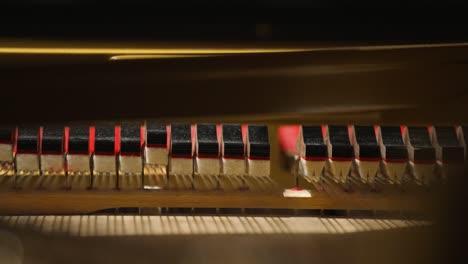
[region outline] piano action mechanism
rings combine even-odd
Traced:
[[[8,214],[87,213],[110,208],[211,208],[219,212],[225,209],[265,209],[278,212],[293,212],[322,209],[403,211],[424,211],[430,209],[446,182],[461,173],[466,157],[467,118],[466,63],[459,63],[468,57],[468,44],[330,47],[326,48],[300,47],[252,49],[152,48],[99,47],[91,49],[67,47],[38,48],[32,44],[14,48],[0,47],[0,57],[13,61],[20,57],[31,66],[20,70],[11,63],[8,75],[2,73],[0,85],[11,88],[4,91],[0,152],[2,167],[0,201],[0,212]],[[75,67],[62,67],[73,62]]]

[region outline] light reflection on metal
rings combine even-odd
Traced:
[[[179,49],[177,48],[86,48],[64,47],[2,47],[0,45],[0,53],[13,54],[92,54],[101,54],[106,55],[119,54],[123,55],[132,54],[140,55],[145,54],[155,54],[178,55],[184,54],[188,55],[205,54],[240,54],[263,53],[275,53],[292,52],[309,51],[309,49],[279,49],[257,48],[218,48],[220,49],[212,48]]]
[[[118,61],[127,60],[143,60],[150,59],[148,60],[155,59],[176,59],[193,58],[197,58],[216,57],[223,56],[223,54],[196,54],[198,55],[190,54],[183,54],[179,55],[175,54],[171,55],[158,55],[154,54],[156,55],[117,55],[113,56],[108,60],[114,60]]]
[[[239,54],[262,53],[306,52],[309,51],[342,51],[377,50],[400,49],[438,48],[449,47],[468,47],[468,43],[449,43],[445,44],[425,44],[373,46],[337,46],[319,47],[319,46],[307,48],[256,48],[252,47],[238,48],[104,48],[58,47],[30,47],[18,45],[19,46],[3,46],[0,43],[0,53],[7,54],[110,54],[108,55],[117,54],[125,55],[128,54],[170,54],[174,55],[185,54]]]

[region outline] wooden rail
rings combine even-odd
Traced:
[[[427,195],[418,195],[406,193],[397,194],[344,192],[331,194],[323,192],[313,192],[311,198],[285,198],[280,192],[266,193],[209,191],[205,192],[194,191],[83,191],[9,191],[0,193],[0,214],[79,214],[88,213],[103,209],[125,207],[153,207],[208,208],[278,208],[301,209],[344,209],[367,210],[418,210],[425,209],[430,204]]]

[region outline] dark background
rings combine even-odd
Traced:
[[[0,3],[0,37],[6,37],[78,39],[111,39],[192,40],[252,40],[275,41],[346,41],[376,43],[438,42],[463,41],[468,40],[468,32],[465,1],[452,0],[448,1],[362,1],[345,1],[341,0],[323,1],[288,0],[226,1],[203,0],[195,1],[161,1],[137,0],[133,1],[43,0],[7,0]]]

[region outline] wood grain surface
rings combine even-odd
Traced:
[[[160,191],[152,192],[148,191],[134,192],[112,191],[107,192],[95,191],[79,192],[40,191],[36,192],[6,192],[0,193],[0,212],[4,214],[72,214],[88,213],[103,209],[125,207],[135,207],[146,208],[163,207],[186,208],[280,208],[303,209],[329,209],[406,210],[419,210],[424,208],[427,200],[420,197],[405,194],[393,195],[346,193],[330,195],[323,193],[314,193],[311,198],[284,198],[281,193],[219,192],[175,191]]]

